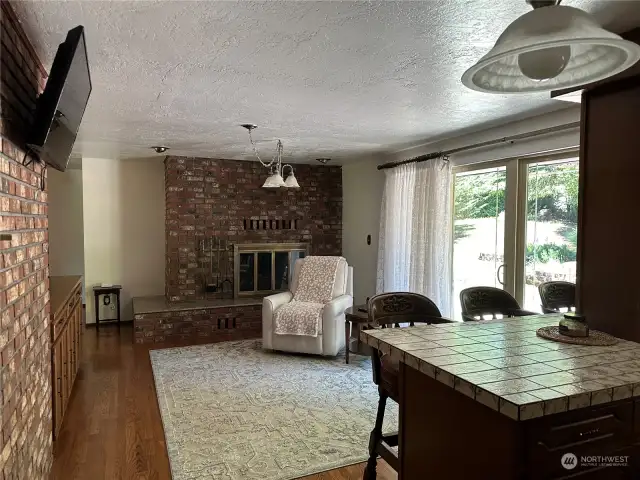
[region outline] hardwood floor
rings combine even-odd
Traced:
[[[162,424],[157,401],[147,346],[132,344],[133,327],[128,324],[119,330],[115,325],[103,325],[98,332],[91,326],[83,334],[83,355],[82,362],[59,437],[54,444],[54,460],[52,478],[56,480],[98,480],[135,479],[162,480],[171,478]],[[364,463],[305,477],[304,480],[361,480]],[[398,476],[386,463],[380,460],[378,470],[378,480],[395,480]],[[162,346],[179,346],[174,343]]]

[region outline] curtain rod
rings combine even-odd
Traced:
[[[394,162],[385,163],[377,166],[378,170],[394,168],[402,165],[421,162],[450,155],[464,151],[508,142],[512,143],[518,140],[578,128],[580,127],[580,121],[562,125],[556,126],[524,133],[476,143],[448,150],[434,152],[416,157],[407,160]]]

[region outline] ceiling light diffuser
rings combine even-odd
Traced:
[[[622,72],[636,63],[640,58],[640,46],[602,28],[591,15],[579,9],[567,6],[554,5],[538,7],[513,21],[498,39],[494,47],[462,76],[462,83],[473,90],[489,93],[520,93],[537,92],[568,88],[595,82]]]
[[[262,186],[264,188],[275,188],[284,187],[285,183],[283,178],[280,173],[274,173],[267,178]]]
[[[290,188],[300,188],[300,185],[299,185],[292,170],[291,174],[285,179],[284,186]]]

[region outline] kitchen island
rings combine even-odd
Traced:
[[[538,337],[536,329],[557,324],[561,315],[543,315],[477,322],[454,323],[361,331],[361,341],[400,362],[399,478],[404,480],[441,479],[529,479],[566,478],[594,479],[640,478],[640,344],[623,340],[613,346],[587,346],[559,343]]]

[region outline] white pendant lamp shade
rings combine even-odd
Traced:
[[[279,173],[276,173],[272,174],[267,178],[262,186],[264,188],[277,188],[285,186],[285,183],[282,177]]]
[[[248,123],[240,125],[248,131],[250,142],[257,158],[261,165],[269,169],[269,175],[263,184],[261,188],[278,188],[282,187],[293,188],[300,188],[296,178],[295,178],[292,166],[288,164],[284,165],[282,163],[283,147],[281,140],[277,140],[277,147],[276,154],[272,160],[268,163],[264,162],[259,155],[251,134],[252,130],[256,129],[257,125]],[[284,181],[282,174],[286,167],[291,169],[290,175]]]
[[[598,81],[621,72],[633,65],[640,59],[640,46],[600,27],[591,15],[579,9],[566,6],[548,6],[532,10],[511,23],[499,38],[493,48],[462,76],[462,84],[474,90],[490,93],[521,93],[545,91],[567,88]]]
[[[293,171],[286,179],[284,183],[285,187],[292,188],[300,188],[300,186],[297,181],[294,174],[293,175]]]

